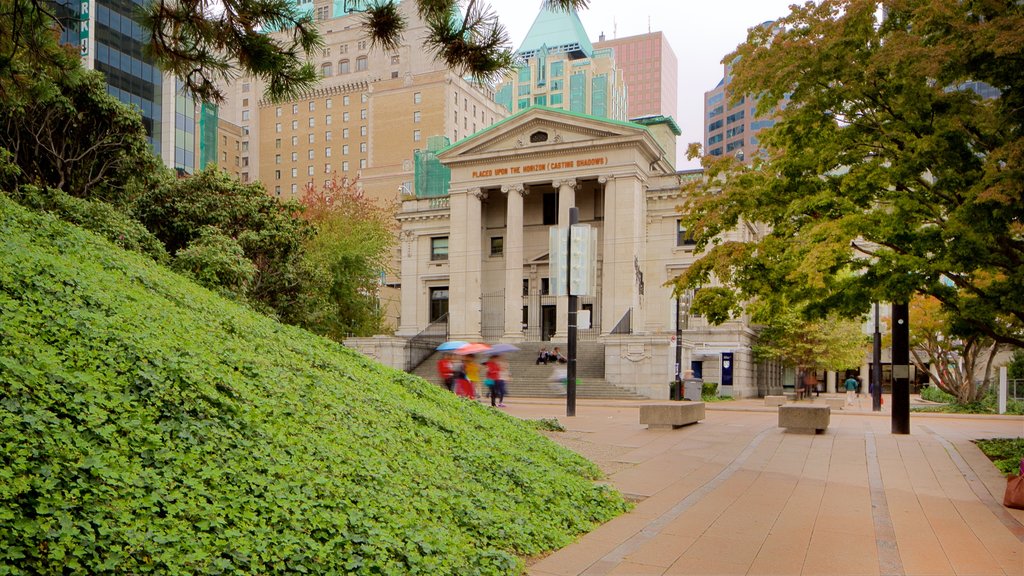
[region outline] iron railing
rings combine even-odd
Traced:
[[[504,289],[481,295],[481,336],[485,341],[494,342],[500,339],[504,334],[505,312],[505,294]]]
[[[417,335],[409,339],[406,346],[406,361],[405,372],[412,372],[434,353],[437,347],[449,339],[448,313],[429,324]]]

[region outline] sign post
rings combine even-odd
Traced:
[[[569,228],[551,227],[549,240],[551,271],[552,293],[557,296],[568,296],[568,323],[566,401],[566,415],[570,417],[575,416],[576,392],[576,362],[578,326],[577,321],[578,295],[592,295],[596,287],[596,275],[597,231],[588,225],[580,225],[578,208],[572,206],[569,210]]]

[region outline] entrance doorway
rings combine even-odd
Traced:
[[[542,341],[550,341],[557,330],[557,324],[556,305],[542,305],[541,308],[541,337]]]

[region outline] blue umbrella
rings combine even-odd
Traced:
[[[441,351],[453,351],[465,346],[469,343],[465,341],[447,341],[442,344],[435,349]]]
[[[504,354],[517,351],[521,349],[511,344],[505,343],[498,343],[491,347],[491,349],[483,353],[489,355],[495,355]]]

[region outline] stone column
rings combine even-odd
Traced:
[[[528,192],[522,184],[502,185],[502,191],[507,197],[507,207],[506,230],[504,241],[505,277],[504,341],[521,341],[524,337],[522,325],[522,309],[523,303],[522,292],[524,243],[523,232],[523,207],[524,199]]]
[[[422,239],[411,230],[402,230],[399,235],[401,252],[401,276],[403,280],[401,285],[400,324],[397,336],[414,336],[425,326],[429,313],[429,304],[426,300],[420,280],[417,272],[419,264],[419,243]],[[419,310],[424,313],[417,314]]]
[[[558,189],[558,228],[567,228],[569,224],[569,208],[576,206],[575,197],[576,179],[572,178],[552,181],[552,186]],[[556,299],[556,332],[554,339],[560,342],[567,342],[568,332],[568,296],[561,296]]]
[[[646,217],[646,200],[641,179],[636,175],[610,177],[606,186],[605,203],[604,236],[601,240],[603,248],[602,287],[602,333],[609,333],[629,310],[633,309],[632,324],[634,332],[644,331],[643,312],[640,308],[640,292],[637,265],[643,263],[645,256],[643,248]]]
[[[451,222],[449,240],[449,316],[450,338],[456,340],[481,341],[481,242],[482,210],[481,201],[486,195],[478,188],[461,191],[451,191],[450,196],[450,206]]]

